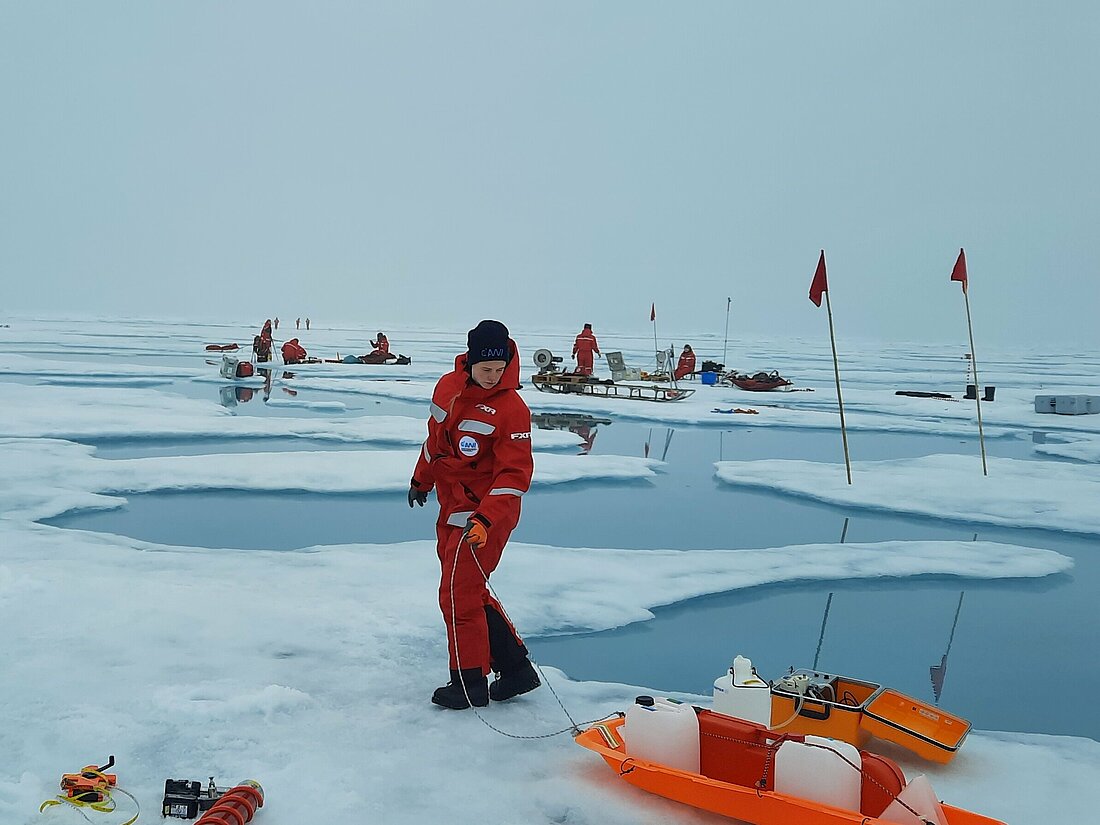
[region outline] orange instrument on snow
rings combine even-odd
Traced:
[[[196,825],[242,825],[250,821],[258,808],[263,806],[264,802],[263,790],[259,783],[252,780],[245,780],[223,794],[219,800],[203,814]]]
[[[104,766],[87,765],[79,773],[63,774],[61,781],[61,789],[66,792],[67,797],[83,802],[101,802],[110,795],[110,789],[117,785],[117,775],[103,773],[114,765],[114,757],[112,754]]]
[[[57,798],[44,801],[40,807],[40,813],[50,806],[68,804],[81,808],[87,807],[102,813],[111,813],[117,808],[111,793],[116,790],[130,798],[134,803],[136,810],[135,815],[120,825],[131,825],[138,817],[140,810],[136,799],[124,789],[117,787],[117,775],[104,773],[116,763],[112,754],[104,766],[87,765],[77,773],[63,774],[60,785],[63,795],[59,794]]]

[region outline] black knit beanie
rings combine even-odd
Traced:
[[[479,362],[499,360],[509,362],[512,356],[508,329],[503,323],[493,320],[483,320],[468,333],[467,365],[471,366]]]

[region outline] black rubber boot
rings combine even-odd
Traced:
[[[450,670],[451,679],[448,685],[435,689],[431,701],[436,704],[449,709],[460,710],[469,708],[471,703],[476,707],[486,707],[489,703],[489,695],[487,678],[478,667],[472,669]]]
[[[501,673],[489,687],[488,692],[490,698],[494,701],[506,701],[514,697],[531,691],[539,687],[541,682],[535,669],[529,660],[525,658],[523,664],[516,669]]]
[[[496,674],[518,672],[528,663],[528,651],[516,635],[510,625],[494,607],[486,604],[485,611],[490,644],[491,668]]]

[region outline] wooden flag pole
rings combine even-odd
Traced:
[[[727,312],[725,326],[725,333],[723,355],[723,370],[727,366],[726,363],[728,344],[728,332],[729,320],[731,301],[731,297],[727,297]]]
[[[982,458],[983,475],[988,475],[981,407],[981,397],[973,335],[970,309],[969,305],[968,290],[964,287],[963,292],[965,300],[970,346],[972,368],[974,377],[975,397],[977,412],[981,458]]]
[[[851,466],[848,446],[839,372],[838,358],[835,343],[835,337],[828,290],[823,293],[825,298],[828,316],[831,343],[834,366],[834,370],[840,417],[843,448],[845,460],[848,485],[852,484]]]
[[[655,309],[651,309],[651,320],[653,327],[655,362],[659,369],[659,361],[658,356],[659,350],[657,340],[657,335],[655,317]]]

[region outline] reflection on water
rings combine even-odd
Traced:
[[[1090,655],[1086,630],[1095,627],[1095,594],[1100,586],[1100,559],[1095,538],[1053,532],[981,526],[981,539],[1054,549],[1075,558],[1073,573],[1036,580],[980,581],[945,577],[788,583],[720,594],[656,609],[654,619],[608,632],[527,639],[535,658],[580,679],[623,682],[659,690],[707,693],[738,652],[752,658],[765,678],[815,663],[819,669],[882,683],[970,719],[977,728],[1100,736],[1100,710],[1077,703],[1050,701],[1052,673],[1059,683],[1100,684],[1100,660]],[[761,548],[810,543],[974,538],[974,524],[841,508],[764,491],[720,485],[714,478],[714,460],[777,457],[843,462],[839,441],[812,432],[744,427],[723,433],[695,428],[669,429],[584,421],[602,433],[592,451],[664,457],[667,462],[653,481],[538,486],[525,498],[516,540],[558,546],[705,549]],[[354,542],[390,542],[433,538],[432,519],[412,517],[402,494],[355,495],[203,492],[133,495],[124,509],[66,515],[50,523],[116,533],[167,544],[250,549],[285,549]],[[865,459],[974,451],[974,442],[954,437],[863,433],[851,446]],[[998,439],[988,443],[993,454],[1032,457],[1027,439]],[[127,445],[127,456],[142,455],[141,445]],[[263,442],[232,442],[266,449]]]
[[[599,426],[611,426],[611,419],[595,417],[587,414],[571,413],[538,413],[532,415],[532,424],[539,429],[556,430],[567,430],[581,437],[582,443],[579,450],[580,454],[590,454],[594,448],[596,436]]]
[[[271,396],[274,382],[274,374],[277,370],[265,368],[257,368],[256,373],[264,379],[262,390],[251,386],[235,384],[231,385],[224,385],[219,388],[219,400],[222,406],[228,409],[233,409],[239,404],[247,403],[253,399],[258,392],[262,393],[262,398],[265,403],[269,401]],[[280,386],[281,391],[292,398],[298,396],[298,390],[285,386]],[[283,380],[295,378],[295,372],[283,370],[280,375]]]
[[[946,649],[940,660],[939,664],[935,664],[930,667],[930,675],[935,702],[938,705],[942,693],[947,672],[947,663],[961,611],[965,590],[959,593],[959,599]]]

